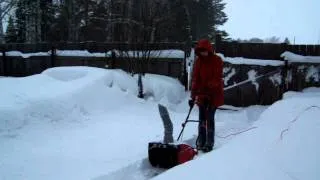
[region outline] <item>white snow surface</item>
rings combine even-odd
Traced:
[[[2,90],[0,94],[0,180],[33,179],[33,180],[54,179],[149,179],[162,171],[150,167],[147,160],[147,143],[153,141],[161,141],[163,137],[163,126],[158,111],[158,103],[168,105],[170,113],[174,126],[174,138],[180,131],[181,124],[185,119],[188,108],[188,93],[182,92],[182,86],[177,80],[162,76],[147,74],[143,79],[146,92],[149,92],[149,96],[146,100],[137,98],[136,77],[132,77],[123,71],[84,67],[60,67],[47,70],[40,74],[23,78],[8,78],[4,77],[0,79],[0,86]],[[219,137],[227,136],[229,137],[216,140],[218,147],[228,143],[233,137],[228,135],[245,129],[256,120],[266,107],[254,106],[236,111],[218,111],[216,125],[217,133]],[[197,132],[197,123],[190,123],[186,128],[183,138],[184,142],[194,143]],[[190,118],[197,119],[198,108],[192,111]]]
[[[137,98],[136,79],[119,70],[110,70],[86,67],[60,67],[47,70],[40,74],[23,78],[0,78],[0,85],[1,89],[0,96],[1,100],[0,107],[0,179],[91,179],[111,172],[120,169],[133,162],[145,158],[145,147],[149,141],[162,139],[162,123],[158,114],[157,103],[153,101],[147,101]],[[148,80],[152,87],[148,87],[148,82],[144,85],[149,90],[154,88],[154,99],[162,100],[161,95],[169,102],[178,102],[177,98],[186,98],[180,94],[171,101],[172,96],[165,97],[169,93],[163,93],[163,88],[169,88],[165,92],[178,92],[182,86],[175,80],[160,76],[146,75]],[[176,118],[180,120],[186,114],[177,114]]]
[[[252,59],[240,57],[226,57],[222,54],[218,53],[216,54],[221,57],[224,62],[227,62],[233,64],[238,64],[251,65],[268,66],[283,66],[284,64],[284,62],[279,60],[275,60],[257,59]]]
[[[284,59],[289,61],[292,62],[311,63],[320,63],[320,56],[304,56],[292,53],[292,52],[287,51],[280,55],[284,58]]]
[[[320,155],[319,157],[320,147],[318,140],[320,133],[320,100],[319,89],[312,88],[304,92],[309,95],[305,95],[298,94],[277,102],[264,111],[260,116],[259,120],[252,124],[253,130],[240,134],[231,141],[223,146],[194,160],[181,165],[155,177],[156,180],[179,179],[201,179],[238,180],[274,179],[279,180],[305,179],[312,180],[316,180],[320,178],[320,173],[318,170],[320,163]]]
[[[290,97],[276,103],[272,106],[253,106],[245,108],[224,107],[236,110],[218,110],[216,116],[216,143],[215,150],[210,153],[200,156],[185,164],[166,171],[150,167],[147,158],[147,143],[153,141],[161,141],[163,137],[163,126],[158,111],[158,102],[168,106],[170,114],[174,127],[174,138],[178,136],[188,111],[188,93],[184,92],[181,84],[175,79],[157,75],[147,74],[143,78],[146,95],[146,99],[137,99],[137,76],[133,77],[120,70],[110,70],[86,67],[60,67],[47,70],[40,74],[23,78],[0,78],[0,148],[0,180],[37,179],[118,180],[124,179],[141,180],[153,178],[158,179],[288,179],[292,177],[298,179],[319,179],[316,169],[319,165],[317,138],[319,134],[319,120],[313,117],[319,117],[319,110],[315,106],[319,106],[319,88],[309,88]],[[182,142],[194,145],[197,136],[197,123],[191,123],[186,126]],[[197,119],[198,110],[196,106],[189,119]]]

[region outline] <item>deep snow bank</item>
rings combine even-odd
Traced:
[[[86,120],[90,114],[102,113],[119,108],[128,102],[135,103],[139,101],[136,97],[138,93],[137,83],[137,79],[120,70],[110,70],[88,67],[59,67],[46,70],[40,74],[22,78],[0,78],[0,85],[1,89],[0,96],[1,100],[0,105],[0,131],[4,131],[21,128],[32,122],[55,122],[64,120],[73,121],[79,121]],[[183,97],[183,86],[173,79],[166,77],[154,75],[147,75],[144,79],[144,87],[147,93],[156,101],[165,101],[165,103],[172,104],[180,102]],[[134,99],[131,101],[127,100]]]
[[[245,180],[268,179],[277,179],[281,180],[290,179],[306,179],[315,180],[320,178],[320,174],[318,168],[320,165],[320,146],[318,142],[320,135],[320,96],[315,94],[312,96],[297,96],[277,102],[266,110],[260,117],[258,121],[252,125],[257,128],[237,136],[234,140],[224,146],[185,164],[181,166],[171,169],[153,179],[194,179]]]

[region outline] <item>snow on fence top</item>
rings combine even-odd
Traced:
[[[218,55],[222,58],[224,62],[227,62],[233,64],[240,64],[251,65],[268,66],[280,66],[284,65],[284,62],[279,60],[273,60],[251,59],[240,57],[226,57],[222,54],[217,53],[217,55]]]
[[[137,57],[141,57],[147,53],[149,57],[154,58],[180,58],[178,59],[184,58],[184,51],[178,50],[156,50],[143,52],[139,51],[129,51],[123,52],[115,50],[114,51],[116,54],[116,56],[130,57],[132,58]],[[56,50],[56,55],[58,56],[62,56],[83,57],[111,57],[112,54],[111,51],[106,52],[102,52],[90,53],[89,51],[85,50]],[[32,56],[50,56],[51,52],[51,51],[46,52],[28,53],[23,53],[19,51],[8,51],[7,53],[6,51],[6,56],[10,56],[28,58]],[[0,56],[2,56],[2,53],[0,53]]]
[[[50,54],[50,52],[45,52],[29,53],[23,53],[19,51],[8,51],[7,53],[6,51],[6,56],[17,57],[30,58],[28,57],[35,56],[49,56]],[[2,52],[1,54],[0,52],[0,56],[3,56]]]
[[[291,62],[295,62],[310,63],[320,63],[320,56],[306,56],[298,55],[288,51],[287,51],[282,54],[281,55],[282,58]]]

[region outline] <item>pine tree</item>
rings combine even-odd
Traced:
[[[9,19],[6,33],[5,38],[6,43],[13,43],[17,42],[17,33],[14,22],[12,16],[10,16]]]
[[[223,0],[202,0],[200,1],[192,1],[189,5],[189,9],[191,13],[192,21],[192,34],[193,40],[197,40],[201,38],[209,38],[212,40],[214,40],[215,35],[219,32],[218,27],[224,24],[228,19],[224,11],[226,3],[223,3]],[[228,35],[225,32],[224,35]]]
[[[223,0],[212,0],[212,5],[210,7],[210,15],[213,17],[212,20],[213,21],[212,24],[211,32],[213,37],[219,32],[218,27],[222,25],[227,22],[228,19],[227,16],[224,11],[226,3],[223,3]],[[225,36],[228,34],[224,33],[224,38],[226,38]]]
[[[284,41],[284,43],[289,45],[290,43],[290,41],[287,36]]]
[[[16,18],[17,32],[17,42],[22,43],[26,42],[26,19],[27,15],[26,10],[26,1],[24,0],[19,0],[17,4],[17,7],[15,13]]]
[[[50,33],[51,25],[53,24],[54,20],[54,16],[56,8],[54,4],[53,5],[53,0],[40,0],[40,4],[39,4],[41,11],[38,13],[41,13],[37,16],[40,16],[40,25],[39,23],[40,29],[40,41],[45,42],[50,40]]]

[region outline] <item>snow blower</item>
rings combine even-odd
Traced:
[[[167,109],[165,106],[159,105],[159,111],[164,125],[164,129],[165,129],[163,142],[150,142],[148,146],[148,155],[150,164],[154,167],[165,168],[171,168],[178,165],[186,162],[192,160],[198,151],[191,146],[187,144],[181,143],[182,144],[173,143],[173,138],[172,134],[173,132],[173,128],[171,120]],[[182,129],[177,140],[179,141],[185,127],[188,122],[198,122],[200,121],[190,120],[189,119],[190,114],[193,108],[191,105],[185,122],[182,125]]]

